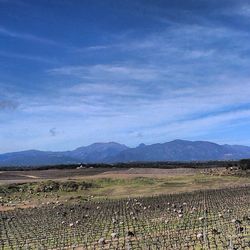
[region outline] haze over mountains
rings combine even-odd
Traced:
[[[175,140],[164,143],[158,143],[150,145],[140,144],[138,147],[130,148],[125,145],[114,142],[102,143],[95,143],[88,146],[80,147],[72,151],[56,152],[32,150],[10,153],[0,154],[0,166],[28,166],[51,165],[60,164],[81,163],[110,163],[121,162],[144,161],[196,161],[219,160],[250,158],[250,147],[237,145],[220,145],[215,143],[204,141]]]

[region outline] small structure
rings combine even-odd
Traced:
[[[82,164],[75,169],[83,169],[84,168]]]

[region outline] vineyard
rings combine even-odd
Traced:
[[[13,249],[196,249],[250,249],[250,190],[248,185],[244,187],[197,191],[188,193],[162,195],[150,197],[121,199],[117,200],[105,200],[101,201],[95,200],[73,204],[67,203],[63,204],[56,200],[40,207],[0,211],[0,246],[2,250]]]

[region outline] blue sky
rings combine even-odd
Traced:
[[[34,148],[44,150],[65,150],[97,142],[116,141],[131,146],[135,146],[142,142],[149,144],[157,142],[164,142],[178,138],[192,140],[206,140],[222,143],[250,145],[250,2],[241,0],[102,0],[53,0],[0,0],[0,153]]]

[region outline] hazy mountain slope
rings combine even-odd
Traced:
[[[181,140],[177,140],[169,142],[160,144],[160,143],[149,145],[143,145],[133,149],[129,149],[122,152],[116,156],[106,159],[111,162],[118,162],[141,161],[195,161],[214,160],[235,159],[246,158],[250,157],[250,147],[240,146],[219,145],[214,143],[202,141],[194,141],[196,142]]]
[[[51,152],[45,151],[30,150],[26,151],[23,151],[4,154],[0,155],[0,166],[32,166],[45,165],[49,165],[64,164],[77,162],[76,160],[70,157],[65,155],[61,152]]]
[[[125,145],[113,142],[105,143],[95,143],[85,147],[80,147],[72,151],[58,152],[53,152],[32,150],[19,152],[9,153],[0,155],[0,166],[21,166],[28,165],[32,166],[39,165],[49,165],[73,163],[77,163],[84,162],[82,163],[120,162],[143,161],[195,161],[218,160],[250,158],[250,147],[237,145],[219,145],[215,143],[203,141],[198,141],[174,140],[174,141],[149,145],[141,144],[135,148],[129,148]]]
[[[127,146],[113,142],[108,143],[95,143],[85,147],[81,147],[76,149],[72,151],[60,152],[55,152],[32,150],[9,153],[0,155],[0,166],[21,166],[30,165],[28,166],[37,165],[48,165],[63,164],[84,162],[88,163],[99,162],[103,162],[105,158],[114,156],[124,150],[129,148]]]
[[[116,156],[119,153],[127,149],[130,149],[126,146],[115,142],[110,142],[108,143],[95,143],[85,147],[80,147],[68,153],[67,155],[75,159],[77,159],[83,162],[89,163],[98,162],[103,162],[107,158]]]

